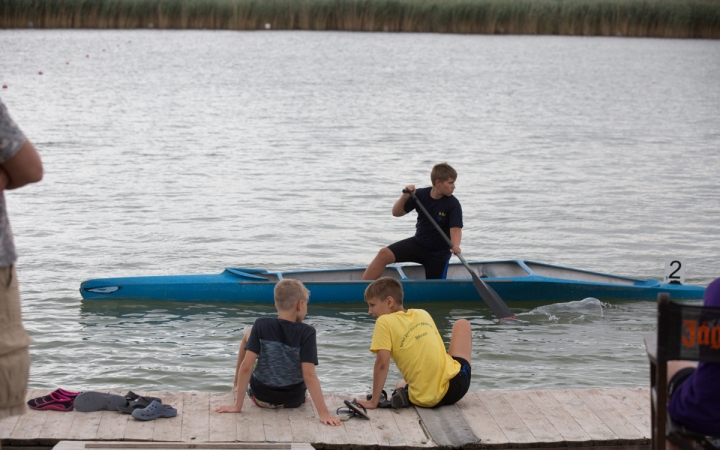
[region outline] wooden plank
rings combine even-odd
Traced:
[[[396,421],[394,420],[393,413],[391,408],[379,408],[369,412],[371,428],[374,435],[379,446],[405,446],[406,442],[405,438],[401,432]],[[362,420],[360,419],[350,419],[353,420]]]
[[[537,442],[550,443],[558,443],[563,441],[562,435],[553,425],[553,423],[544,416],[542,411],[531,400],[525,391],[503,391],[502,394],[507,402],[528,428],[535,438]]]
[[[10,439],[23,440],[37,439],[40,435],[40,433],[47,417],[46,411],[33,410],[29,408],[26,408],[26,413],[20,416],[9,436]],[[31,390],[26,394],[26,398],[32,399],[38,397],[50,394],[47,390]]]
[[[638,408],[636,411],[637,415],[633,414],[633,423],[641,432],[646,438],[651,439],[651,417],[650,394],[650,389],[646,387],[644,388],[629,388],[625,390],[627,393],[628,397]]]
[[[642,433],[631,424],[609,401],[610,397],[606,396],[598,389],[581,389],[575,391],[576,395],[586,403],[593,411],[614,434],[625,443],[635,442],[643,439]]]
[[[425,428],[429,433],[432,439],[437,446],[458,448],[476,445],[480,441],[472,430],[458,406],[451,405],[433,409],[417,407],[413,408],[424,424]],[[398,423],[399,427],[403,433],[409,445],[408,437],[400,423]],[[424,436],[424,431],[420,429],[420,433]]]
[[[584,403],[572,390],[555,390],[549,391],[568,413],[571,416],[575,418],[577,422],[590,437],[594,441],[612,445],[620,443],[618,438],[598,417],[589,406]]]
[[[322,425],[318,423],[318,433],[319,439],[317,443],[339,445],[347,445],[349,441],[345,426],[335,427]],[[343,404],[344,397],[340,396],[335,396],[331,394],[324,394],[324,400],[329,411],[335,412],[338,407]],[[311,402],[314,412],[314,414],[318,421],[320,416],[314,404]],[[357,418],[349,420],[366,420]]]
[[[243,442],[262,442],[266,440],[261,409],[255,405],[245,393],[241,394],[245,396],[242,412],[238,414],[234,414],[235,418],[236,428],[237,440]]]
[[[600,390],[617,399],[622,399],[632,404],[634,409],[650,414],[650,392],[649,388],[638,387],[636,388],[606,388]]]
[[[166,420],[164,419],[149,420],[148,421],[136,419],[131,416],[127,419],[124,440],[143,441],[153,441],[154,429],[157,423],[161,420]],[[159,397],[158,393],[151,394],[146,392],[137,392],[138,395],[146,397]],[[115,416],[117,419],[117,414],[124,414],[117,411]]]
[[[319,438],[319,434],[318,427],[323,425],[319,423],[319,419],[314,411],[312,400],[308,397],[305,403],[298,408],[292,410],[292,412],[289,416],[289,420],[293,438],[292,441],[299,443],[308,443],[317,442]]]
[[[644,403],[641,405],[635,392],[628,389],[598,389],[597,394],[602,397],[603,403],[623,416],[638,432],[638,439],[650,439],[650,418]]]
[[[535,438],[525,424],[515,412],[505,399],[500,391],[481,391],[476,394],[481,403],[482,402],[503,432],[512,443],[519,443],[528,444],[536,442]]]
[[[404,437],[407,445],[413,447],[419,447],[432,446],[432,438],[426,434],[426,431],[421,423],[421,418],[418,412],[417,408],[403,408],[398,410],[391,410],[396,423]],[[459,430],[458,425],[461,424],[463,428],[462,435],[465,436],[471,435],[474,443],[480,442],[474,434],[459,409],[455,405],[453,407],[457,412],[455,431]],[[441,410],[451,407],[442,407]],[[459,441],[465,439],[461,438]]]
[[[47,416],[45,421],[39,434],[39,438],[57,440],[66,439],[68,431],[72,426],[75,417],[82,413],[72,412],[50,411],[45,411]]]
[[[209,438],[209,412],[210,402],[209,393],[193,392],[185,392],[183,399],[182,433],[181,438],[182,441],[207,442]]]
[[[159,392],[152,396],[162,399],[163,404],[171,406],[177,410],[177,416],[156,421],[152,438],[153,441],[176,441],[182,438],[182,433],[183,409],[184,396],[182,392]]]
[[[237,436],[235,417],[235,413],[216,413],[214,409],[222,405],[231,404],[235,401],[235,395],[231,392],[225,392],[227,393],[211,394],[210,397],[209,427],[209,441],[214,442],[231,442],[236,440]]]
[[[593,441],[589,435],[575,419],[572,415],[567,412],[550,391],[527,391],[528,398],[541,410],[543,415],[549,420],[567,443],[587,443]]]
[[[130,420],[133,420],[130,415],[118,412],[106,411],[102,411],[100,415],[100,420],[98,426],[98,430],[95,439],[112,441],[125,439],[127,429],[127,425]]]
[[[92,440],[96,439],[102,414],[102,411],[96,411],[94,412],[72,412],[75,416],[70,429],[68,431],[66,437],[67,440]]]
[[[4,439],[9,438],[13,431],[21,416],[12,416],[4,419],[0,420],[0,439]]]
[[[639,387],[635,388],[629,388],[623,389],[628,392],[628,396],[633,398],[634,402],[642,408],[645,413],[650,414],[650,391],[649,387]]]
[[[347,439],[347,443],[352,446],[359,445],[377,445],[377,441],[372,429],[371,421],[360,418],[354,418],[343,422],[341,426],[331,428],[338,428],[337,432],[344,435]],[[344,400],[352,400],[351,396],[339,394],[325,396],[326,405],[331,415],[335,416],[338,408],[348,409],[344,404]],[[314,407],[314,420],[317,424],[318,436],[323,436],[328,426],[320,423],[319,415]],[[368,411],[369,416],[372,417],[373,411]],[[319,440],[309,442],[325,442]]]
[[[266,441],[275,442],[292,442],[292,431],[289,419],[289,410],[284,408],[275,409],[261,408],[261,413],[263,420],[263,426],[265,433],[265,437]]]
[[[0,420],[0,439],[6,439],[10,437],[17,424],[21,420],[22,415],[16,415]],[[25,398],[26,402],[34,398],[41,396],[47,395],[47,390],[27,390]]]
[[[87,441],[60,441],[54,448],[54,450],[72,450],[103,449],[107,450],[114,449],[120,449],[187,450],[199,449],[216,450],[222,449],[227,450],[313,450],[312,445],[305,443],[286,443],[282,444],[278,443],[256,443],[234,442],[230,443],[208,442],[203,443],[181,442],[135,442],[131,441],[119,442]],[[27,449],[28,447],[21,447]]]
[[[508,444],[510,441],[485,406],[480,400],[475,392],[468,392],[457,404],[474,433],[480,440],[482,444],[492,444],[497,445],[504,444]]]
[[[127,427],[128,420],[132,420],[129,414],[121,413],[117,411],[110,411],[106,410],[101,412],[97,433],[95,439],[100,440],[124,440]],[[112,391],[111,393],[124,396],[125,394],[118,391]]]

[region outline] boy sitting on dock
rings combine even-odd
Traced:
[[[451,254],[461,253],[460,247],[463,223],[461,205],[453,194],[458,173],[448,163],[441,163],[434,166],[431,172],[432,187],[421,188],[416,190],[414,185],[407,185],[405,190],[414,192],[418,200],[425,208],[452,242],[453,246],[450,250],[445,240],[439,233],[431,221],[418,209],[415,235],[380,249],[362,276],[362,280],[374,280],[380,277],[388,264],[403,262],[415,262],[423,265],[426,279],[445,279]],[[416,209],[417,203],[410,194],[404,192],[392,207],[392,215],[399,218]]]
[[[364,296],[369,308],[368,312],[376,319],[370,350],[376,354],[373,376],[373,390],[371,400],[358,402],[368,409],[377,408],[388,373],[391,357],[404,378],[397,383],[391,399],[392,407],[399,408],[414,405],[425,407],[435,407],[454,404],[468,392],[471,379],[472,336],[470,323],[463,318],[454,323],[448,352],[431,316],[422,309],[403,309],[403,286],[396,280],[385,276],[373,282],[366,289]]]
[[[316,340],[316,330],[311,326],[301,322],[307,314],[309,292],[299,280],[283,279],[274,287],[274,301],[278,314],[278,318],[262,317],[257,319],[252,327],[245,332],[239,349],[233,392],[237,393],[236,404],[218,407],[215,412],[241,412],[246,391],[251,400],[258,406],[264,408],[297,408],[305,402],[307,388],[320,416],[320,421],[327,425],[337,426],[341,424],[340,419],[329,414],[315,369],[318,362]]]

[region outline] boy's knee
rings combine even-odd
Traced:
[[[393,252],[387,247],[383,247],[385,248],[380,249],[378,253],[378,258],[380,258],[384,261],[385,261],[389,264],[395,262],[395,256]]]
[[[470,330],[471,328],[470,322],[466,319],[459,319],[453,324],[453,329],[457,329],[458,328]]]

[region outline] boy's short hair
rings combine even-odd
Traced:
[[[445,181],[450,179],[457,180],[457,173],[455,169],[445,162],[443,162],[434,166],[431,172],[431,182],[434,187],[436,180]]]
[[[397,305],[402,305],[403,301],[403,292],[402,285],[395,279],[388,277],[382,277],[370,284],[366,289],[364,295],[365,302],[372,299],[378,299],[383,300],[389,296],[393,297]]]
[[[310,291],[300,281],[292,279],[283,279],[277,283],[274,289],[274,302],[278,309],[285,311],[292,309],[298,300],[309,300]]]

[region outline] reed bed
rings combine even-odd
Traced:
[[[491,34],[533,34],[686,38],[720,38],[720,1],[716,0],[0,0],[0,28],[128,28],[256,30],[261,29],[468,33]]]

